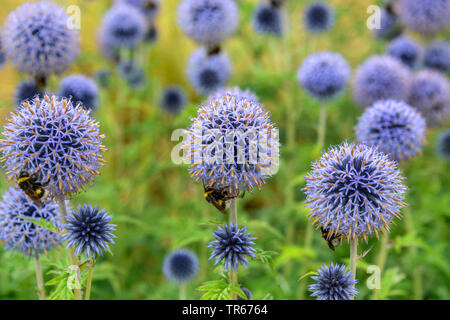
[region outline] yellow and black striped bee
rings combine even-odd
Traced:
[[[230,187],[225,187],[217,189],[204,185],[204,196],[207,202],[211,203],[213,205],[223,214],[227,214],[227,210],[229,205],[229,200],[240,197],[239,191],[235,194],[230,193]]]
[[[36,173],[29,174],[27,171],[21,171],[17,178],[17,182],[18,186],[22,189],[27,196],[40,206],[42,206],[42,202],[48,195],[48,190],[45,189],[45,184],[39,181],[39,175]]]
[[[322,227],[321,229],[322,235],[323,239],[324,238],[328,245],[330,249],[334,251],[336,247],[341,245],[344,239],[344,236],[341,234],[336,234],[332,235],[330,234],[330,230],[327,230]],[[331,233],[334,233],[334,231],[331,231]]]

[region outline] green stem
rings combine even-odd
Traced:
[[[356,279],[356,273],[357,257],[357,253],[358,239],[356,238],[354,238],[350,240],[350,270],[353,274],[354,275],[354,279]]]
[[[313,240],[313,232],[314,230],[313,226],[308,223],[307,222],[305,233],[304,244],[304,248],[311,248]],[[299,300],[304,300],[307,287],[307,281],[301,281],[299,287],[298,292]],[[301,276],[305,274],[307,270],[307,265],[304,260],[304,262],[302,265],[300,270],[300,274]]]
[[[44,300],[46,299],[45,294],[45,290],[43,276],[41,265],[40,258],[38,254],[36,254],[35,259],[36,279],[37,287],[37,291],[39,298],[39,300]]]
[[[413,280],[413,298],[416,300],[421,300],[423,296],[422,279],[422,274],[420,265],[416,264],[413,268],[412,274]],[[416,233],[412,216],[409,207],[406,207],[404,211],[405,223],[407,234],[414,234]],[[417,253],[417,248],[415,245],[410,248],[410,257],[414,259]]]
[[[388,233],[387,233],[382,237],[379,251],[376,264],[379,268],[380,272],[380,275],[382,275],[386,262],[388,253],[388,250],[387,245],[389,237]],[[380,289],[374,289],[374,291],[371,300],[379,300]]]
[[[90,300],[91,287],[93,274],[94,264],[95,263],[93,259],[91,259],[91,261],[89,263],[88,276],[87,280],[85,296],[85,300]]]
[[[232,199],[231,201],[230,214],[230,223],[236,225],[237,225],[237,199]],[[237,284],[238,282],[238,272],[230,269],[229,275],[229,279],[232,284]],[[237,300],[237,294],[231,291],[230,296],[231,300]]]
[[[318,128],[318,132],[317,145],[319,150],[322,150],[324,146],[325,142],[326,126],[326,104],[322,102],[320,109],[320,114]]]
[[[179,300],[186,300],[186,285],[187,287],[186,283],[181,283],[179,287]]]

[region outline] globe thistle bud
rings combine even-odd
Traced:
[[[307,30],[312,33],[319,33],[327,31],[331,29],[334,25],[334,11],[331,6],[326,3],[321,1],[317,1],[309,4],[306,8],[304,14],[303,21],[304,19],[304,25]]]
[[[224,228],[218,226],[213,235],[216,240],[209,243],[208,247],[213,248],[213,251],[209,259],[210,260],[215,258],[215,266],[223,260],[224,262],[224,266],[223,270],[225,271],[229,269],[236,272],[240,264],[245,267],[249,264],[246,256],[255,257],[256,250],[251,247],[256,243],[252,242],[257,238],[250,237],[252,233],[247,233],[247,227],[239,228],[231,223],[228,225],[225,224]]]
[[[224,87],[231,74],[232,68],[231,61],[226,53],[217,53],[209,56],[204,48],[200,48],[193,52],[193,53],[189,59],[186,72],[187,72],[187,76],[190,82],[197,92],[203,95],[207,95],[212,93],[218,89]]]
[[[377,102],[371,107],[366,110],[359,120],[356,130],[357,137],[360,142],[370,146],[376,146],[382,152],[388,155],[394,160],[400,161],[407,160],[415,156],[421,152],[425,137],[425,130],[426,128],[425,121],[422,116],[416,109],[401,101],[386,100]]]
[[[407,81],[409,74],[409,69],[396,59],[389,56],[373,56],[361,64],[357,70],[353,82],[353,95],[356,102],[360,107],[366,107],[371,105],[378,100],[392,99],[397,100],[405,100],[407,96],[408,90]]]
[[[120,62],[117,68],[119,73],[126,81],[130,87],[134,88],[138,88],[143,86],[146,82],[146,75],[143,69],[132,60],[125,60]]]
[[[101,143],[104,136],[99,133],[99,124],[89,116],[89,112],[84,110],[80,105],[74,106],[71,101],[54,96],[45,96],[41,99],[37,98],[29,102],[23,102],[21,107],[16,112],[12,112],[8,118],[2,134],[4,138],[0,140],[0,151],[3,155],[2,160],[7,176],[11,179],[15,179],[21,172],[36,173],[40,176],[42,184],[46,184],[51,196],[60,195],[69,195],[84,189],[84,185],[93,181],[95,176],[99,174],[99,169],[104,163],[102,153],[107,150]]]
[[[305,191],[307,198],[304,204],[311,209],[308,216],[316,226],[322,227],[337,235],[342,235],[349,239],[358,240],[362,237],[367,242],[370,235],[374,234],[378,237],[378,232],[384,227],[385,231],[389,232],[389,225],[395,217],[401,218],[400,209],[406,205],[403,201],[406,188],[402,183],[403,179],[395,161],[390,160],[388,156],[380,152],[375,147],[345,143],[339,146],[330,148],[319,160],[312,165],[313,169],[305,179],[307,180]]]
[[[42,99],[44,95],[44,92],[40,89],[38,87],[35,81],[33,80],[25,80],[20,83],[16,88],[14,95],[15,107],[17,108],[21,105],[23,101],[27,101],[36,97],[40,99]]]
[[[284,24],[284,18],[282,9],[278,6],[276,6],[271,3],[260,2],[256,8],[253,14],[252,22],[253,28],[257,33],[266,34],[270,34],[280,36],[283,34]]]
[[[325,52],[319,52],[308,56],[303,62],[298,71],[297,76],[298,81],[302,88],[306,90],[309,94],[319,100],[328,100],[333,98],[344,90],[351,73],[350,67],[344,58],[339,53]]]
[[[267,178],[276,172],[278,163],[279,149],[278,130],[270,120],[269,115],[257,101],[244,99],[231,95],[226,95],[216,99],[212,99],[206,102],[198,108],[198,116],[192,120],[192,126],[186,131],[187,137],[183,146],[187,161],[191,164],[189,171],[195,182],[200,182],[214,189],[220,189],[227,188],[231,194],[238,194],[240,189],[250,191],[255,187],[261,188]]]
[[[417,64],[419,60],[421,53],[421,48],[419,44],[415,40],[411,38],[406,36],[402,36],[397,38],[390,43],[387,47],[386,53],[397,59],[410,68],[414,68]]]
[[[399,16],[403,24],[408,28],[414,31],[424,34],[434,34],[449,27],[450,25],[450,0],[401,0],[399,3],[399,8],[398,10]]]
[[[233,0],[183,0],[178,7],[178,24],[185,34],[193,40],[200,44],[210,47],[217,46],[233,34],[238,25],[239,19],[237,6]]]
[[[33,201],[21,190],[10,187],[4,194],[0,203],[0,241],[5,241],[6,248],[9,250],[16,250],[30,257],[40,255],[43,251],[45,254],[54,246],[61,242],[61,238],[59,234],[39,226],[25,219],[26,218],[40,220],[42,219],[53,224],[57,229],[61,229],[60,215],[56,203],[50,201],[46,201],[40,206]]]
[[[179,249],[171,253],[164,259],[163,266],[163,273],[168,280],[182,284],[181,283],[189,282],[196,277],[199,271],[199,262],[197,257],[192,251],[184,249]]]
[[[153,23],[154,20],[159,10],[160,4],[160,0],[116,0],[114,4],[124,4],[132,6],[136,8],[142,13],[143,13],[146,19],[147,23]]]
[[[77,211],[72,210],[72,215],[67,215],[66,220],[67,224],[63,227],[68,231],[62,235],[67,244],[67,248],[74,247],[74,256],[79,256],[84,253],[88,259],[95,259],[96,256],[103,255],[103,251],[107,251],[109,248],[109,244],[113,244],[114,242],[113,238],[117,237],[110,232],[115,230],[116,225],[110,223],[112,216],[107,214],[104,209],[100,210],[97,206],[93,207],[89,205],[79,206]]]
[[[44,1],[37,2],[27,2],[9,14],[6,20],[2,35],[2,40],[5,52],[17,69],[36,77],[45,77],[51,74],[60,74],[69,68],[76,58],[79,52],[79,48],[78,44],[79,40],[78,32],[74,28],[69,28],[68,17],[63,8],[52,2]]]
[[[423,63],[425,67],[439,71],[443,73],[450,71],[450,43],[443,41],[437,41],[433,42],[425,49]]]
[[[185,92],[180,87],[176,86],[170,86],[165,89],[162,95],[160,105],[163,110],[169,113],[174,114],[178,114],[187,103],[187,97]]]
[[[440,134],[438,140],[437,147],[437,151],[440,156],[449,161],[450,161],[450,130],[448,130]]]
[[[450,85],[446,77],[437,72],[427,70],[423,70],[412,75],[409,81],[408,103],[418,109],[426,120],[428,127],[436,127],[447,122],[450,116]]]
[[[316,282],[308,287],[311,292],[314,292],[310,295],[318,300],[352,300],[358,293],[354,286],[358,281],[354,279],[354,275],[349,271],[347,272],[345,265],[335,264],[331,263],[330,266],[324,265],[319,269],[317,271],[318,275],[310,277]]]
[[[237,86],[233,87],[229,87],[217,90],[212,94],[209,96],[207,100],[216,100],[221,98],[226,95],[235,96],[239,99],[244,99],[253,101],[257,102],[259,101],[259,97],[248,89],[243,90],[241,89]]]
[[[373,32],[377,38],[386,40],[390,40],[395,38],[400,35],[403,31],[398,22],[398,18],[390,9],[382,8],[380,12],[380,28],[373,29]]]
[[[97,85],[94,80],[84,75],[79,74],[75,74],[66,77],[62,80],[59,91],[59,95],[68,99],[71,99],[74,103],[79,104],[79,103],[87,110],[96,110],[98,105],[98,96],[99,94]]]
[[[241,292],[242,290],[246,297],[247,298],[244,298],[238,295],[237,298],[237,300],[252,300],[252,293],[246,288],[241,288]]]

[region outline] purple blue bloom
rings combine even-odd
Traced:
[[[433,70],[439,71],[443,73],[446,73],[450,71],[450,43],[445,41],[435,41],[430,44],[425,50],[424,54],[423,63],[426,68],[435,69]]]
[[[215,258],[215,266],[222,261],[224,261],[224,266],[223,270],[225,271],[229,269],[235,272],[238,268],[240,263],[244,268],[249,264],[246,256],[255,257],[256,250],[251,247],[256,243],[252,242],[257,238],[250,237],[252,233],[247,233],[247,227],[238,228],[236,224],[229,223],[229,225],[225,224],[223,228],[219,225],[213,233],[213,235],[216,240],[209,243],[208,247],[213,248],[213,251],[209,259],[210,260]]]
[[[317,271],[318,275],[310,277],[316,282],[308,287],[311,292],[314,292],[310,295],[318,300],[352,300],[358,293],[354,285],[358,282],[354,278],[354,274],[347,270],[346,265],[335,264],[331,263],[330,266],[324,265],[319,269]]]
[[[415,40],[410,37],[404,36],[395,39],[387,46],[386,53],[393,57],[397,59],[410,68],[414,68],[418,63],[422,50],[419,44]]]
[[[298,71],[297,76],[298,81],[302,88],[306,90],[309,94],[319,100],[328,100],[333,98],[344,90],[351,73],[350,67],[344,58],[339,53],[325,52],[320,52],[309,55],[303,62]]]
[[[398,13],[403,24],[408,28],[414,31],[424,34],[434,34],[449,27],[450,25],[450,0],[401,0],[399,3]]]
[[[79,74],[75,74],[66,77],[62,79],[59,91],[59,96],[66,97],[64,98],[70,99],[76,104],[80,103],[85,109],[90,110],[96,110],[98,105],[98,98],[99,94],[97,85],[94,80],[84,75]]]
[[[335,20],[333,8],[328,4],[322,1],[319,1],[308,4],[305,10],[303,18],[305,28],[310,32],[315,33],[319,33],[327,31],[331,29],[334,25]]]
[[[186,94],[183,89],[178,86],[170,86],[165,89],[162,95],[160,105],[162,109],[169,113],[174,114],[178,114],[187,103],[187,98]]]
[[[100,210],[97,206],[93,207],[89,205],[79,206],[77,210],[78,211],[72,210],[72,214],[66,217],[66,223],[64,226],[67,232],[63,234],[63,238],[66,242],[67,248],[74,247],[74,256],[79,256],[84,253],[88,259],[95,259],[96,256],[103,255],[103,251],[107,251],[109,248],[109,244],[113,244],[116,236],[110,232],[115,230],[116,225],[110,223],[112,216],[107,214],[104,209]]]
[[[244,287],[242,289],[241,287],[241,292],[242,290],[246,297],[247,298],[244,298],[238,295],[237,298],[237,300],[252,300],[252,294],[249,289],[248,289]]]
[[[6,54],[3,48],[3,46],[2,41],[0,36],[0,68],[0,69],[5,65],[7,57],[6,58]],[[2,34],[1,30],[0,32],[0,35]]]
[[[37,204],[26,195],[22,190],[11,187],[4,194],[0,203],[0,241],[5,241],[6,249],[18,251],[30,257],[35,256],[39,256],[42,252],[47,253],[53,246],[58,245],[61,241],[60,235],[24,219],[23,218],[40,220],[42,219],[53,224],[57,229],[61,229],[61,223],[57,203],[50,201],[44,201],[41,207]]]
[[[398,18],[391,10],[386,8],[382,8],[380,14],[380,27],[378,30],[377,28],[373,29],[373,32],[377,38],[388,40],[393,39],[402,33],[402,30],[398,22]]]
[[[209,96],[207,100],[214,100],[222,98],[227,95],[234,96],[238,97],[238,99],[242,99],[251,100],[257,102],[259,101],[259,97],[254,93],[248,89],[243,90],[237,86],[233,86],[235,87],[230,87],[219,89]]]
[[[353,83],[353,95],[356,102],[360,107],[366,107],[371,105],[378,100],[390,99],[399,100],[405,100],[407,96],[408,92],[407,80],[409,75],[409,69],[396,59],[389,56],[372,56],[361,64],[356,71]]]
[[[185,34],[197,43],[212,47],[217,46],[234,33],[238,25],[239,19],[237,6],[233,0],[183,0],[178,7],[178,23]]]
[[[43,1],[38,2],[28,2],[11,12],[6,19],[3,30],[2,39],[4,49],[9,59],[17,69],[21,71],[37,77],[45,77],[51,74],[60,74],[69,68],[75,60],[79,52],[79,39],[77,30],[69,28],[68,17],[63,8],[53,2]]]
[[[143,13],[146,19],[147,23],[153,23],[154,20],[159,10],[160,4],[160,0],[116,0],[115,2],[116,4],[120,4],[120,3],[132,6],[136,8],[141,12]]]
[[[3,156],[1,160],[7,176],[11,179],[15,179],[23,171],[39,174],[42,183],[47,183],[51,196],[58,195],[67,195],[84,190],[84,185],[92,182],[95,176],[99,174],[99,169],[104,163],[102,153],[107,149],[101,144],[104,136],[100,134],[99,125],[81,105],[74,106],[71,101],[55,96],[45,96],[41,99],[35,99],[28,102],[23,102],[21,107],[9,115],[7,122],[2,133],[3,138],[0,142],[0,151]]]
[[[355,130],[357,138],[360,142],[370,146],[378,147],[379,151],[391,156],[393,160],[401,161],[406,160],[415,156],[421,152],[425,137],[425,130],[426,128],[425,121],[420,113],[416,109],[401,101],[387,100],[377,102],[365,111],[361,117]]]
[[[312,223],[318,227],[323,227],[337,235],[342,235],[349,239],[363,239],[367,242],[369,237],[374,234],[378,237],[382,227],[386,233],[390,230],[389,224],[393,222],[393,218],[401,218],[400,209],[406,205],[403,201],[406,188],[402,183],[404,179],[397,167],[397,162],[392,160],[385,154],[379,151],[374,147],[361,144],[345,143],[336,147],[332,147],[316,162],[312,165],[313,169],[305,178],[307,182],[305,192],[307,197],[305,203],[310,210],[308,216]]]
[[[166,278],[174,282],[181,283],[189,282],[196,277],[199,271],[199,262],[197,257],[192,251],[184,249],[180,249],[170,253],[164,260],[163,265],[163,273]]]
[[[34,98],[38,96],[39,98],[43,98],[44,94],[44,92],[39,88],[34,80],[24,80],[17,86],[14,95],[15,107],[18,108],[24,100],[25,101],[26,101]]]
[[[282,35],[284,27],[284,20],[282,8],[273,4],[272,2],[266,3],[261,1],[255,9],[253,14],[252,21],[253,28],[257,33],[266,34],[270,34],[280,36]]]
[[[439,155],[449,161],[450,161],[450,130],[445,131],[439,135],[437,146],[437,150]]]

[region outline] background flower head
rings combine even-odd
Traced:
[[[448,160],[450,160],[450,130],[447,130],[440,134],[438,138],[437,149],[439,155]]]
[[[154,20],[159,10],[160,6],[160,0],[115,0],[115,3],[119,4],[120,3],[129,5],[134,7],[140,10],[144,15],[148,24],[153,23]]]
[[[99,94],[97,85],[94,80],[84,75],[79,74],[75,74],[66,77],[62,79],[59,91],[59,95],[68,99],[70,99],[76,104],[82,103],[81,104],[84,108],[88,110],[96,110],[98,103],[98,98]]]
[[[374,234],[378,237],[378,232],[384,227],[385,231],[389,232],[393,218],[401,218],[400,209],[406,205],[403,201],[406,188],[403,184],[403,178],[397,168],[397,163],[384,154],[373,147],[362,144],[352,144],[344,143],[339,146],[330,148],[319,160],[312,165],[313,169],[305,179],[307,180],[305,191],[307,197],[305,204],[310,210],[308,214],[309,219],[316,225],[333,232],[337,235],[341,234],[350,239],[363,239],[367,242],[370,235]]]
[[[385,8],[381,8],[380,15],[380,28],[373,28],[373,32],[377,38],[388,40],[393,39],[402,33],[402,30],[398,22],[398,18],[394,13],[389,10]]]
[[[423,63],[426,68],[428,68],[445,73],[450,71],[450,43],[445,41],[435,41],[428,45],[425,50],[424,54]]]
[[[395,58],[396,58],[408,67],[413,68],[417,65],[421,55],[421,48],[419,44],[415,40],[410,37],[402,36],[395,39],[387,45],[386,53]]]
[[[308,5],[305,10],[303,19],[305,28],[310,32],[314,33],[318,33],[330,30],[334,24],[334,11],[332,7],[326,3],[321,1],[316,1]]]
[[[318,275],[310,277],[316,282],[308,287],[312,294],[310,295],[318,300],[352,300],[358,293],[354,286],[357,282],[354,278],[354,276],[351,272],[346,270],[346,265],[333,264],[333,261],[330,266],[324,265],[317,270]]]
[[[8,57],[18,70],[29,74],[33,76],[45,77],[51,74],[60,74],[69,68],[76,58],[79,52],[79,48],[78,44],[79,40],[78,32],[74,29],[69,28],[68,17],[64,9],[53,2],[45,1],[27,2],[10,13],[6,19],[2,32],[2,42],[6,53]]]
[[[56,228],[61,229],[61,223],[57,203],[50,201],[44,201],[41,207],[28,197],[22,190],[11,187],[4,194],[0,203],[0,241],[5,241],[6,248],[9,250],[16,250],[30,257],[39,255],[43,252],[45,253],[53,247],[61,242],[61,238],[59,234],[44,228],[24,219],[25,218],[34,219],[38,220],[42,219],[53,224]]]
[[[282,10],[279,6],[275,6],[272,2],[267,3],[261,1],[255,9],[253,14],[252,21],[253,29],[258,33],[265,34],[282,35],[284,26],[284,19]]]
[[[168,86],[164,91],[161,98],[160,105],[163,110],[170,113],[174,114],[178,114],[187,103],[187,98],[186,94],[183,89],[178,86]]]
[[[360,142],[372,146],[376,146],[382,152],[388,155],[393,159],[399,161],[403,161],[415,156],[421,152],[425,137],[425,130],[426,128],[425,121],[420,113],[416,109],[401,101],[386,100],[379,101],[365,111],[359,120],[356,129],[356,136]]]
[[[408,28],[414,31],[424,34],[433,34],[442,30],[450,26],[450,0],[400,0],[398,12],[402,23]]]
[[[184,249],[180,249],[170,253],[164,260],[163,265],[163,272],[166,278],[172,281],[179,283],[189,282],[196,277],[199,271],[199,262],[197,257],[192,251]]]
[[[14,95],[15,107],[18,108],[24,100],[25,101],[35,98],[37,96],[42,99],[44,95],[44,92],[39,88],[34,80],[25,80],[18,84],[18,85],[15,90]]]
[[[102,154],[106,149],[101,143],[104,136],[100,134],[98,123],[89,116],[89,112],[84,110],[80,105],[74,106],[71,101],[56,96],[46,97],[22,103],[22,107],[10,114],[2,132],[3,138],[0,142],[0,150],[3,155],[2,159],[7,176],[11,179],[15,179],[20,172],[37,173],[40,177],[42,183],[47,183],[51,195],[69,195],[75,192],[80,192],[84,185],[93,181],[94,177],[99,174],[99,169],[104,163]]]
[[[228,87],[220,89],[216,91],[212,94],[209,96],[207,100],[214,100],[222,98],[227,95],[234,96],[238,97],[238,99],[242,99],[251,100],[257,102],[259,101],[259,97],[254,93],[248,89],[242,89],[237,86],[233,86],[235,87]]]

